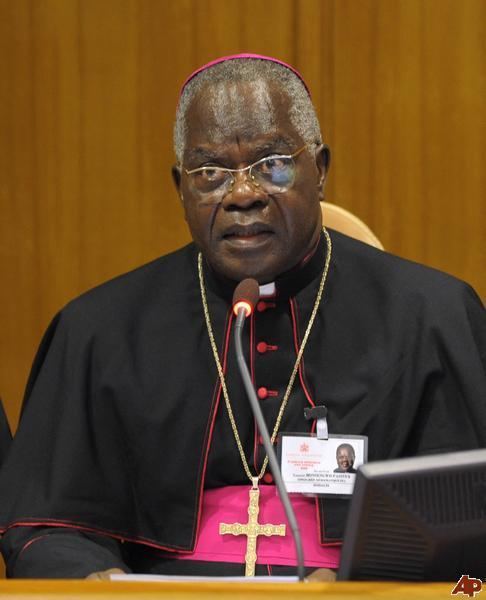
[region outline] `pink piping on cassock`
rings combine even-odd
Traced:
[[[209,433],[207,443],[205,449],[204,461],[202,475],[200,482],[199,498],[197,510],[195,537],[197,539],[203,510],[204,495],[205,491],[204,489],[205,477],[209,453],[213,435],[217,411],[219,406],[222,389],[222,384],[218,375],[217,382],[217,393],[212,414]],[[231,329],[233,318],[233,311],[230,307],[227,314],[226,325],[224,339],[222,366],[223,373],[226,374],[228,352]]]

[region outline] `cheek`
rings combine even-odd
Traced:
[[[188,210],[186,213],[186,221],[188,225],[193,238],[196,241],[201,241],[203,229],[202,225],[201,220],[197,218],[193,211]]]
[[[286,219],[289,230],[293,235],[294,239],[298,240],[307,239],[319,225],[320,206],[317,199],[307,197],[302,193],[291,198],[287,204],[284,217]]]
[[[198,218],[197,211],[191,201],[186,198],[183,205],[184,213],[184,217],[187,224],[191,233],[193,238],[197,237],[200,226],[200,219]]]
[[[209,244],[211,236],[211,224],[213,220],[214,207],[197,207],[192,204],[186,204],[184,208],[185,214],[185,218],[194,241],[204,248]]]

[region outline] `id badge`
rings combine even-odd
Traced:
[[[358,467],[367,462],[368,436],[348,435],[335,435],[329,434],[327,439],[318,439],[314,434],[296,433],[282,433],[280,437],[279,450],[282,476],[288,492],[315,496],[348,497],[352,494]]]

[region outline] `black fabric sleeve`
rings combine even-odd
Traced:
[[[5,533],[0,542],[0,546],[7,568],[7,578],[84,578],[92,573],[118,567],[125,572],[131,572],[124,560],[122,545],[116,540],[106,536],[84,533],[72,529],[64,528],[15,527]]]
[[[459,451],[486,447],[486,312],[475,292],[466,284],[458,284],[452,293],[436,300],[434,317],[429,318],[432,324],[424,336],[423,351],[419,358],[429,367],[424,378],[422,397],[417,411],[405,454],[412,456],[440,452]]]

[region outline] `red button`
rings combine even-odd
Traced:
[[[263,342],[259,342],[256,347],[257,351],[261,354],[265,353],[268,349],[268,345],[266,342],[262,341]]]
[[[262,312],[266,310],[266,304],[264,301],[260,301],[257,303],[257,307],[256,307],[258,312]]]
[[[263,312],[269,308],[275,308],[276,304],[273,302],[266,302],[261,300],[257,303],[257,307],[256,307],[258,312]]]
[[[266,387],[260,387],[259,389],[258,387],[257,393],[258,397],[263,400],[264,399],[268,397],[268,391]]]
[[[273,483],[274,480],[272,475],[269,473],[265,473],[264,477],[263,475],[263,480],[264,482],[269,484]]]
[[[256,347],[257,351],[261,354],[263,354],[269,351],[274,351],[278,350],[278,346],[269,344],[263,341],[262,341],[258,343]]]

